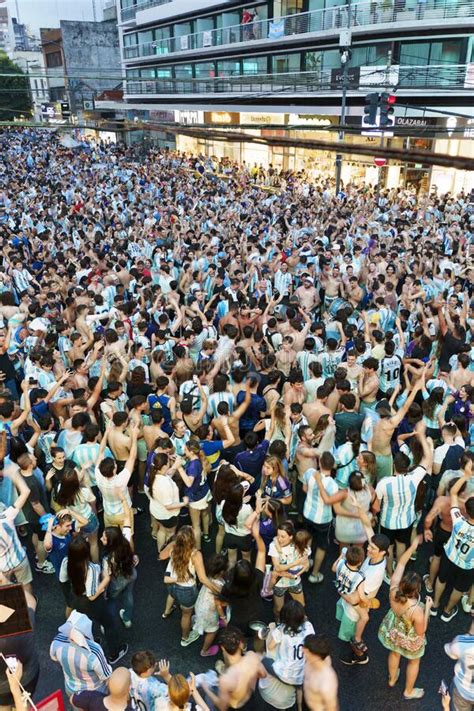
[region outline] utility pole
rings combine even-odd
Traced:
[[[379,196],[381,187],[383,171],[383,166],[380,166],[378,170],[377,181],[377,193]],[[390,71],[392,60],[392,52],[393,51],[389,50],[387,60],[387,78],[390,79]],[[380,139],[380,147],[383,148],[385,143],[385,134],[382,125],[381,127],[382,129]]]
[[[351,42],[351,0],[347,0],[347,9],[348,15],[347,26],[347,30],[340,33],[340,45],[341,61],[343,70],[342,79],[342,92],[341,103],[340,126],[338,134],[338,141],[344,141],[344,128],[346,117],[346,111],[349,69],[349,64],[351,57],[351,52],[350,48]],[[340,190],[342,166],[342,153],[337,153],[335,158],[336,184],[335,188],[336,196]]]

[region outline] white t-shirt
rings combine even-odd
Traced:
[[[95,473],[97,485],[102,494],[103,499],[104,513],[110,516],[124,515],[122,502],[115,490],[120,489],[124,492],[128,504],[131,508],[132,504],[128,491],[128,484],[132,473],[125,467],[120,473],[115,475],[110,478],[106,478],[101,474],[100,469],[96,466]]]
[[[249,529],[244,525],[249,516],[253,513],[253,510],[249,503],[244,503],[241,508],[237,516],[236,525],[230,525],[224,521],[224,526],[225,532],[233,535],[243,537],[249,535],[250,533]]]
[[[179,509],[168,510],[165,506],[179,503],[179,490],[177,485],[170,476],[157,475],[154,480],[152,492],[149,492],[150,496],[150,512],[153,517],[160,520],[166,520],[175,516],[179,513]]]
[[[371,563],[370,558],[367,557],[361,567],[360,572],[365,578],[363,585],[364,593],[364,597],[367,599],[375,598],[383,582],[386,568],[386,557],[378,563]],[[345,613],[350,620],[357,622],[359,618],[359,614],[351,604],[344,600],[342,600]]]
[[[462,437],[458,435],[455,439],[453,443],[446,443],[439,446],[434,450],[434,456],[433,463],[435,464],[442,465],[444,459],[450,447],[458,445],[465,448],[465,443]]]

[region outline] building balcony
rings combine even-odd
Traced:
[[[332,95],[342,90],[342,69],[328,69],[288,74],[261,74],[212,78],[166,79],[130,79],[126,81],[125,99],[130,101],[138,98],[159,99],[193,99],[217,97],[230,94],[237,100],[244,98],[257,100],[263,95],[271,100],[272,96],[289,98],[297,96]],[[473,87],[471,65],[443,65],[424,66],[352,67],[348,72],[347,88],[352,94],[362,96],[371,91],[397,91],[397,95],[417,95],[420,91],[432,94],[462,94],[471,95]]]
[[[364,2],[339,6],[286,16],[271,20],[261,20],[247,24],[241,24],[124,47],[123,58],[127,61],[158,56],[181,55],[185,52],[191,56],[193,52],[201,53],[217,47],[223,48],[241,45],[259,47],[283,40],[297,39],[304,35],[320,35],[326,38],[330,33],[337,35],[341,30],[350,29],[353,34],[370,32],[387,29],[401,31],[414,26],[418,29],[438,28],[441,22],[443,27],[452,26],[458,29],[464,25],[472,26],[474,14],[474,0],[459,0],[455,2],[447,0],[429,0],[417,3],[416,8],[407,9],[405,0],[386,0],[386,3]]]
[[[121,20],[124,23],[129,22],[134,20],[137,12],[140,12],[151,8],[157,6],[172,2],[172,0],[139,0],[136,5],[133,5],[129,7],[122,9],[120,14]]]

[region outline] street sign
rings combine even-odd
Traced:
[[[385,158],[375,157],[374,160],[375,165],[379,167],[383,167],[387,162]]]

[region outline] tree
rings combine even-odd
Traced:
[[[16,117],[25,116],[31,119],[31,113],[32,105],[28,78],[17,64],[10,60],[5,53],[0,52],[0,120],[5,121],[12,120]],[[3,76],[11,73],[13,76]]]

